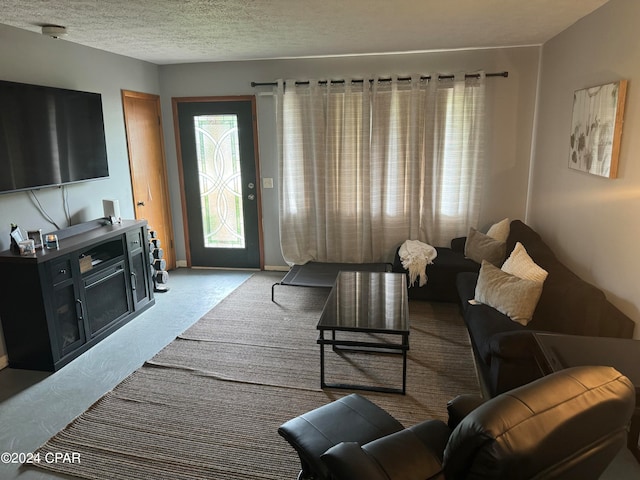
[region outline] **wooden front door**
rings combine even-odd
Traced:
[[[177,267],[174,246],[170,202],[168,187],[159,95],[155,95],[123,90],[122,95],[134,204],[136,219],[146,219],[151,230],[155,230],[164,254],[167,270]]]

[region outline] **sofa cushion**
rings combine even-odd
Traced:
[[[491,237],[480,232],[471,227],[465,245],[465,256],[470,259],[480,264],[484,259],[494,265],[501,266],[505,258],[506,247],[504,242],[498,241]]]
[[[557,258],[551,249],[544,243],[539,234],[526,224],[519,220],[513,220],[510,225],[510,229],[508,238],[506,242],[506,247],[508,252],[513,251],[517,242],[520,242],[526,249],[528,254],[534,261],[537,264],[548,271],[548,266],[558,262]]]
[[[466,237],[456,237],[451,240],[450,245],[451,250],[460,254],[464,255],[465,244],[466,242]],[[479,270],[479,265],[478,268]]]
[[[487,235],[493,238],[498,241],[502,242],[506,242],[509,234],[510,228],[510,220],[507,218],[503,219],[503,220],[492,225],[487,232]]]
[[[496,335],[512,331],[527,331],[527,328],[518,323],[513,321],[507,316],[495,309],[485,304],[470,305],[465,315],[464,319],[477,354],[484,363],[490,365],[493,353],[491,346],[491,339]]]
[[[568,334],[598,336],[605,334],[603,330],[609,302],[603,292],[596,287],[583,280],[561,263],[550,249],[542,240],[539,234],[519,220],[513,220],[511,224],[507,247],[514,247],[518,241],[525,247],[528,254],[536,264],[548,272],[548,276],[545,281],[543,290],[529,327],[539,330]]]
[[[542,291],[543,283],[521,278],[507,273],[483,259],[475,291],[474,299],[479,302],[493,307],[513,320],[525,326],[530,322]]]
[[[608,302],[603,291],[582,280],[570,271],[557,266],[549,269],[549,275],[544,283],[544,287],[530,326],[539,330],[543,330],[566,334],[577,335],[600,336],[605,323],[610,320],[605,315]]]
[[[494,308],[484,304],[470,304],[468,300],[473,300],[479,273],[464,272],[458,275],[456,282],[463,310],[463,317],[476,353],[485,364],[490,364],[492,352],[490,342],[494,335],[506,332],[528,332],[529,329],[512,320],[507,316]]]
[[[542,283],[548,277],[548,272],[536,264],[527,253],[525,247],[518,241],[510,255],[501,267],[502,271],[521,278]]]
[[[478,273],[466,272],[462,272],[457,275],[456,280],[456,286],[463,316],[470,305],[469,300],[473,300],[475,295],[475,287],[477,283]]]

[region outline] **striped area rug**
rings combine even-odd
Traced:
[[[78,452],[81,463],[42,463],[37,467],[87,479],[121,480],[140,479],[204,479],[227,480],[266,479],[295,479],[300,467],[293,449],[277,434],[278,425],[289,419],[349,393],[344,390],[319,389],[319,351],[316,326],[328,290],[293,287],[276,287],[276,304],[271,302],[271,286],[282,274],[260,273],[253,276],[201,319],[39,449],[41,455],[51,452]],[[384,408],[407,426],[427,418],[446,419],[446,401],[458,394],[479,392],[468,336],[456,305],[421,302],[410,302],[411,330],[406,395],[359,392]],[[401,380],[401,362],[397,356],[363,354],[331,355],[327,359],[327,380],[398,386]]]

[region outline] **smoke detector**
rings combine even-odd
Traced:
[[[49,36],[55,39],[65,36],[67,33],[66,27],[57,25],[42,25],[42,34]]]

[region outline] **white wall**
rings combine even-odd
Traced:
[[[159,94],[158,67],[151,64],[81,46],[62,40],[55,40],[35,33],[0,25],[0,79],[102,93],[107,150],[110,174],[108,179],[66,186],[69,207],[73,224],[103,216],[102,198],[119,199],[122,217],[133,218],[134,214],[120,89],[125,89]],[[26,229],[41,228],[46,232],[57,229],[41,216],[26,192],[0,195],[0,250],[9,249],[10,223],[15,222]],[[62,190],[57,188],[47,188],[35,193],[48,213],[61,228],[68,226],[63,208]],[[0,360],[6,352],[0,331]]]
[[[640,93],[637,81],[640,77],[640,64],[637,54],[640,48],[640,31],[637,20],[640,16],[640,3],[636,0],[612,0],[545,44],[543,48],[539,106],[530,209],[530,222],[565,263],[580,276],[605,290],[610,301],[638,323],[640,319],[640,258],[637,247],[640,237],[640,134]],[[611,180],[568,169],[569,145],[573,94],[576,90],[621,79],[629,79],[618,175],[617,179]],[[640,328],[636,328],[635,336],[640,339]]]
[[[177,259],[185,260],[185,249],[174,128],[171,107],[171,97],[245,95],[258,93],[261,89],[251,88],[250,81],[269,82],[278,78],[297,79],[320,78],[367,78],[373,75],[450,72],[484,70],[488,72],[509,70],[509,78],[491,78],[487,80],[489,132],[486,147],[490,165],[486,179],[486,191],[481,218],[481,228],[505,217],[524,218],[525,211],[539,55],[539,47],[477,50],[416,54],[241,62],[209,63],[160,66],[161,97],[174,224]],[[262,190],[263,222],[265,241],[265,265],[269,267],[286,265],[281,255],[278,229],[277,170],[274,97],[259,95],[257,99],[259,151],[262,177],[273,177],[275,182],[274,189]]]

